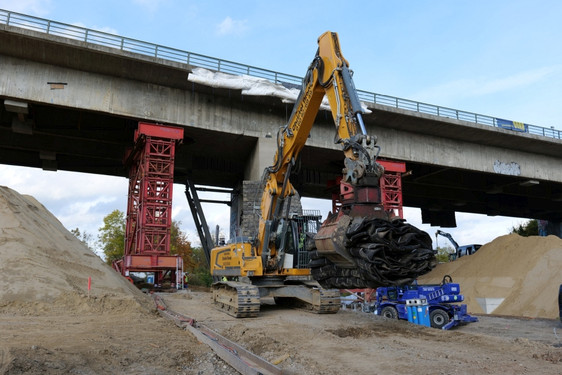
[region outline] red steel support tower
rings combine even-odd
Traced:
[[[383,166],[385,171],[380,180],[381,198],[381,202],[386,211],[395,211],[400,218],[403,218],[402,188],[401,179],[402,174],[406,172],[405,163],[396,161],[384,160],[377,161]]]
[[[170,273],[172,282],[179,282],[183,266],[181,257],[170,254],[170,233],[172,221],[172,204],[175,148],[183,139],[183,129],[174,127],[144,123],[139,123],[134,135],[135,146],[128,154],[125,162],[129,170],[129,184],[124,257],[121,261],[116,262],[115,266],[124,276],[128,276],[130,272],[154,272],[156,285],[161,282],[166,273]]]
[[[379,181],[380,187],[380,202],[386,211],[393,211],[396,216],[403,218],[403,208],[401,175],[406,172],[405,162],[385,160],[380,159],[376,161],[383,166],[384,172]],[[349,191],[347,187],[340,188],[342,177],[338,176],[337,180],[328,182],[328,188],[332,190],[332,213],[337,212],[342,203],[342,195]],[[369,197],[373,201],[378,202],[378,197]]]

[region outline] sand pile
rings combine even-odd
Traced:
[[[470,312],[531,317],[554,318],[559,317],[558,304],[558,292],[562,279],[562,239],[555,236],[541,237],[521,237],[515,233],[498,238],[479,249],[477,253],[459,259],[453,262],[438,265],[432,272],[419,278],[418,283],[440,283],[444,275],[451,275],[455,283],[459,283]]]
[[[32,197],[22,195],[9,188],[0,186],[0,275],[0,312],[16,309],[21,313],[35,313],[60,308],[66,311],[130,312],[151,309],[152,305],[150,299],[117,273],[70,233],[47,209]],[[88,299],[88,277],[92,280],[90,295]]]

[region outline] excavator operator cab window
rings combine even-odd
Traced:
[[[296,241],[297,241],[296,237],[297,233],[294,227],[295,226],[293,221],[289,221],[288,226],[286,233],[287,238],[286,239],[286,245],[285,252],[289,254],[295,254],[296,252],[297,246],[298,246]]]
[[[275,246],[278,250],[283,252],[284,254],[293,256],[292,268],[295,266],[296,257],[293,255],[297,254],[298,248],[298,237],[297,239],[298,232],[296,223],[294,220],[290,220],[282,219],[278,226],[275,238]]]

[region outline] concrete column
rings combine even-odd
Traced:
[[[243,181],[242,196],[242,206],[240,218],[240,229],[243,236],[253,237],[257,235],[259,220],[261,214],[260,210],[261,196],[262,198],[261,184],[261,180],[253,181],[245,180],[247,181]]]
[[[547,234],[550,235],[554,235],[559,237],[562,238],[562,222],[548,221],[547,228]]]
[[[247,180],[243,181],[242,194],[241,213],[239,217],[239,221],[240,235],[249,237],[253,237],[257,235],[261,211],[260,207],[262,195],[261,181],[251,181]],[[302,215],[302,207],[299,195],[297,194],[291,198],[291,202],[289,210],[290,214]]]
[[[230,239],[241,235],[240,225],[239,227],[241,212],[241,208],[242,202],[241,204],[242,196],[241,191],[242,187],[240,183],[231,194],[230,217]]]
[[[271,138],[261,137],[257,139],[256,145],[249,158],[244,175],[246,180],[257,181],[261,180],[264,169],[273,164],[273,160],[276,150],[276,135],[273,135]]]
[[[263,192],[261,184],[263,175],[265,168],[272,165],[276,149],[276,134],[271,137],[259,137],[253,150],[248,160],[244,175],[245,175],[245,180],[241,182],[238,196],[232,198],[231,217],[231,237],[236,235],[248,237],[253,237],[257,235],[258,227],[261,214],[261,201]],[[302,215],[302,207],[299,194],[291,198],[290,212],[298,215]]]

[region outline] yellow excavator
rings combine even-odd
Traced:
[[[212,249],[210,256],[211,273],[215,281],[212,286],[214,305],[235,317],[255,317],[259,313],[261,297],[274,297],[276,303],[301,307],[317,313],[336,313],[340,307],[339,288],[361,288],[403,284],[430,270],[436,263],[430,236],[395,217],[381,205],[379,181],[385,170],[376,160],[380,150],[375,136],[368,135],[362,117],[363,110],[354,86],[348,62],[342,55],[337,33],[327,32],[319,36],[317,52],[303,80],[302,89],[287,124],[280,128],[277,135],[277,149],[272,166],[266,168],[262,180],[261,216],[256,236],[251,238],[237,238],[225,245]],[[325,96],[328,100],[336,130],[335,143],[341,145],[344,157],[340,189],[341,205],[337,212],[331,213],[316,234],[308,232],[311,217],[291,217],[289,211],[290,199],[296,192],[289,178],[298,156],[308,137]],[[307,260],[305,264],[297,262],[304,255]]]

